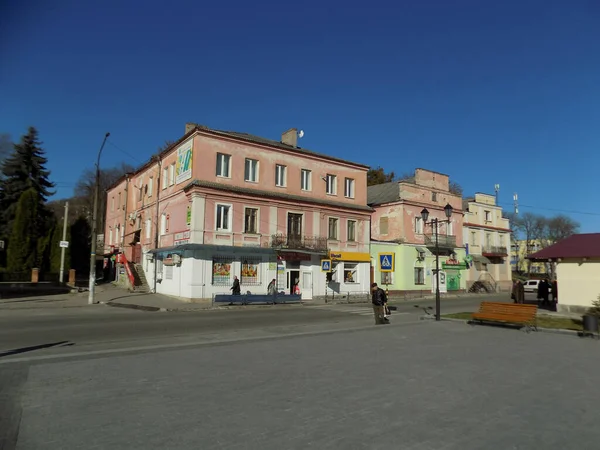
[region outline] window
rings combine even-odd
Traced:
[[[356,240],[356,221],[352,220],[348,220],[347,225],[347,241],[350,242],[355,242]]]
[[[218,204],[216,212],[216,231],[230,231],[230,221],[231,217],[230,212],[231,206],[227,205]]]
[[[146,219],[145,224],[145,235],[146,239],[150,239],[151,237],[151,219]]]
[[[169,215],[168,215],[164,213],[161,216],[161,235],[163,235],[167,233],[169,228]]]
[[[120,208],[121,206],[121,192],[119,192],[118,195],[118,199],[117,208]]]
[[[327,174],[326,177],[326,193],[330,195],[336,195],[337,189],[337,178],[335,175]]]
[[[148,187],[148,194],[147,192],[148,197],[151,197],[153,192],[153,177],[151,177],[149,178]]]
[[[170,186],[174,185],[175,179],[175,163],[174,163],[169,166],[169,186]]]
[[[162,181],[162,189],[166,189],[168,185],[169,181],[169,167],[165,167],[163,170]]]
[[[345,185],[344,194],[346,198],[354,198],[355,192],[354,194],[354,190],[355,180],[350,178],[345,178]]]
[[[329,218],[329,220],[328,239],[335,240],[339,239],[338,238],[338,219],[336,218]]]
[[[485,238],[485,246],[489,248],[492,244],[492,237],[490,233],[486,233]]]
[[[417,285],[423,285],[425,284],[424,273],[424,268],[422,267],[415,267],[414,270],[414,284]]]
[[[431,195],[431,199],[433,202],[437,202],[437,194],[436,192],[432,192]]]
[[[245,286],[252,285],[259,285],[261,284],[259,275],[259,271],[261,260],[260,258],[252,257],[246,257],[242,259],[240,283]]]
[[[288,225],[287,229],[288,239],[292,238],[295,239],[300,239],[302,235],[302,218],[303,218],[302,214],[288,213]]]
[[[452,222],[448,222],[446,226],[446,231],[448,236],[452,236],[454,235],[453,230],[453,224]]]
[[[424,226],[422,217],[415,217],[415,233],[418,234],[423,234],[424,230]]]
[[[245,163],[245,181],[253,182],[257,182],[258,180],[258,161],[256,160],[246,158]]]
[[[388,234],[388,217],[381,217],[379,221],[380,234],[384,234],[382,235]]]
[[[230,178],[230,169],[231,155],[224,154],[220,153],[217,153],[217,157],[216,174],[217,176],[221,177]]]
[[[491,221],[491,216],[490,211],[484,211],[485,217],[485,222],[487,222]]]
[[[114,211],[115,207],[115,200],[114,195],[111,199],[111,211]]]
[[[358,283],[358,276],[357,272],[358,267],[358,263],[344,263],[344,283]]]
[[[380,273],[381,277],[381,285],[388,285],[393,284],[393,279],[392,275],[394,275],[390,272],[382,272]]]
[[[115,230],[115,239],[114,243],[117,245],[118,245],[120,241],[119,242],[120,232],[120,225],[117,225],[116,229]]]
[[[472,232],[471,233],[471,245],[476,246],[477,244],[477,236],[475,231],[474,231]]]
[[[232,278],[231,274],[232,268],[232,259],[225,257],[214,257],[212,263],[212,285],[221,286],[230,286],[232,282]]]
[[[142,201],[143,193],[143,188],[141,185],[138,190],[138,202]]]
[[[109,245],[112,245],[113,243],[113,233],[112,226],[109,230],[109,242],[108,240]]]
[[[305,191],[310,191],[311,189],[311,171],[306,169],[302,169],[301,172],[301,189]]]
[[[275,169],[275,182],[276,186],[281,187],[285,187],[286,185],[286,166],[277,164]]]
[[[255,234],[258,232],[258,208],[245,208],[244,233]]]

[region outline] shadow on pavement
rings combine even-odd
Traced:
[[[58,342],[27,347],[24,347],[0,352],[0,358],[8,356],[11,356],[19,354],[38,350],[47,348],[67,346],[71,346],[76,345],[69,341],[61,341]]]

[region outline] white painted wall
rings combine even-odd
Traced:
[[[557,263],[556,271],[558,286],[558,301],[559,305],[579,306],[587,307],[592,306],[592,302],[597,299],[600,294],[600,257],[583,262],[580,260],[567,260]]]

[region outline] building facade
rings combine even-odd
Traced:
[[[495,196],[480,193],[476,193],[474,197],[463,200],[464,217],[463,222],[463,237],[470,260],[469,268],[466,272],[467,290],[476,284],[485,289],[496,291],[510,291],[512,287],[512,279],[511,262],[509,257],[510,235],[511,231],[509,220],[502,215],[502,207],[497,205]]]
[[[289,293],[297,283],[305,300],[325,295],[328,288],[344,292],[368,292],[370,277],[369,237],[371,211],[366,202],[366,182],[367,166],[302,149],[297,146],[297,132],[294,128],[284,133],[280,142],[242,133],[215,130],[195,124],[187,124],[185,135],[134,174],[124,177],[109,190],[105,237],[107,252],[121,252],[133,268],[143,273],[150,287],[157,292],[190,300],[209,299],[216,294],[229,294],[235,275],[239,278],[243,293],[265,294],[271,280],[276,278],[278,290]],[[335,262],[334,277],[329,284],[321,270],[321,260],[328,258]]]
[[[462,226],[462,197],[449,191],[449,176],[423,169],[416,169],[415,174],[411,179],[368,187],[368,203],[374,209],[371,225],[371,258],[375,262],[374,273],[375,281],[394,293],[430,293],[435,287],[436,271],[436,254],[439,255],[441,286],[445,279],[444,290],[453,291],[465,290],[466,285],[463,273],[466,268]],[[425,207],[429,212],[429,222],[436,218],[440,221],[438,225],[436,251],[436,234],[431,223],[424,223],[421,214]],[[448,223],[444,210],[447,204],[452,205],[453,211]],[[392,270],[387,267],[388,261],[393,263]]]
[[[551,272],[549,263],[545,262],[538,262],[527,259],[528,255],[535,253],[543,249],[544,247],[539,240],[513,240],[511,243],[511,264],[512,270],[520,274],[527,274],[533,277],[541,277],[547,275]]]

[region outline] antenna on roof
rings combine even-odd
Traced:
[[[514,206],[514,214],[517,215],[518,215],[518,194],[516,193],[515,192],[513,196]]]
[[[301,138],[304,136],[304,131],[302,130],[301,129],[298,133],[298,137]]]
[[[496,202],[496,206],[498,206],[498,201],[500,186],[499,184],[495,184],[494,188],[495,192]]]

